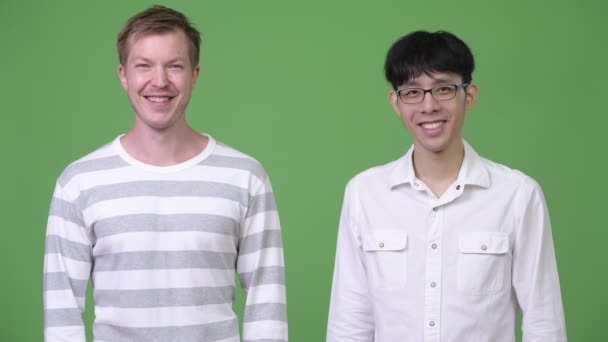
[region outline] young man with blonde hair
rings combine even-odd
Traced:
[[[135,115],[132,130],[68,166],[58,179],[52,200],[47,229],[44,277],[45,341],[85,342],[83,315],[87,282],[92,277],[95,311],[94,340],[112,342],[126,341],[235,342],[240,341],[238,320],[232,309],[235,292],[235,271],[247,295],[243,324],[243,341],[287,341],[286,304],[282,242],[279,221],[273,194],[267,174],[256,160],[192,129],[186,121],[186,109],[199,74],[199,33],[182,13],[161,6],[155,6],[130,18],[118,36],[119,66],[118,71],[121,84],[127,93]]]

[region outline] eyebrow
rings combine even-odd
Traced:
[[[153,61],[149,59],[144,57],[134,57],[132,60],[133,63],[137,63],[141,62],[151,64],[152,62]],[[180,57],[176,57],[176,58],[171,59],[164,64],[182,63],[186,63],[187,59],[185,59]]]
[[[136,57],[134,56],[129,59],[131,61],[142,61],[147,62],[150,61],[145,58],[141,57]]]
[[[441,78],[432,78],[433,80],[433,85],[431,86],[435,86],[443,84],[452,84],[456,83],[451,79],[445,78],[439,77]],[[421,87],[421,85],[416,81],[408,81],[408,82],[404,84],[404,86],[409,87]]]

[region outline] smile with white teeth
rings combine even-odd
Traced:
[[[169,101],[170,97],[164,96],[150,96],[146,97],[149,101],[157,103],[161,103]]]
[[[420,124],[420,126],[424,129],[435,129],[440,127],[446,122],[442,121],[436,121],[434,122],[425,122]]]

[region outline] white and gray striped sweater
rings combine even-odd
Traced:
[[[85,342],[83,318],[86,287],[90,277],[93,281],[95,316],[93,330],[95,342],[112,342],[131,341],[228,342],[239,341],[238,321],[232,307],[235,291],[235,272],[247,294],[243,328],[243,341],[287,341],[287,328],[283,252],[279,220],[269,179],[261,165],[254,159],[216,141],[209,135],[209,144],[201,154],[186,162],[168,167],[156,167],[141,163],[128,155],[121,146],[119,138],[68,166],[59,178],[53,195],[47,227],[44,275],[45,341]]]

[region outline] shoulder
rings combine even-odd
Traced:
[[[382,165],[374,166],[360,172],[350,179],[347,185],[347,189],[352,190],[358,190],[368,188],[375,188],[387,186],[391,186],[388,182],[390,176],[397,163],[401,160],[399,159],[387,163]]]
[[[65,187],[76,177],[85,173],[92,172],[119,167],[126,166],[126,162],[120,158],[117,151],[113,147],[113,142],[109,142],[90,153],[69,164],[60,175],[57,182],[60,186]]]
[[[512,188],[521,196],[529,196],[536,192],[542,192],[541,188],[538,182],[528,175],[521,171],[493,161],[481,157],[482,162],[489,174],[493,186],[506,186]]]
[[[261,181],[264,181],[268,176],[262,164],[255,158],[219,141],[216,141],[216,145],[213,152],[204,163],[210,166],[219,167],[243,171],[253,175]]]

